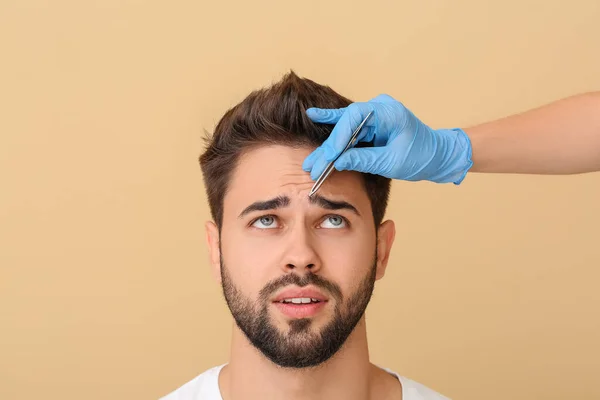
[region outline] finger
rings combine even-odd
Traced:
[[[338,170],[351,170],[359,172],[386,176],[389,169],[388,154],[390,150],[382,147],[366,147],[362,148],[358,148],[350,149],[346,152],[335,162],[334,167]]]
[[[311,170],[310,174],[312,179],[316,181],[319,177],[324,171],[329,163],[322,155],[318,157],[317,157]]]
[[[395,103],[398,101],[389,95],[385,94],[381,94],[370,100],[370,102],[390,103]]]
[[[370,111],[375,111],[376,103],[353,103],[348,106],[334,127],[330,135],[321,146],[324,150],[324,156],[327,161],[331,161],[341,153],[348,143],[354,130],[358,127]],[[360,133],[357,139],[357,142],[365,138],[370,130],[366,127],[375,125],[376,116],[370,119]]]
[[[323,148],[319,147],[306,157],[304,161],[302,166],[303,170],[308,172],[312,169],[315,162],[318,158],[322,156],[323,152]]]
[[[322,123],[333,124],[337,123],[345,110],[345,108],[335,109],[310,108],[309,108],[306,111],[307,115],[313,122]]]

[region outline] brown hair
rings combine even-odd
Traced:
[[[212,217],[220,230],[223,218],[223,201],[228,188],[228,184],[242,152],[256,146],[274,144],[296,147],[316,147],[322,144],[332,131],[334,125],[313,123],[304,112],[310,107],[327,108],[340,108],[348,106],[352,101],[342,96],[327,86],[320,85],[308,79],[299,77],[292,71],[270,87],[254,91],[238,104],[226,112],[217,125],[212,138],[207,138],[207,149],[199,158]],[[376,227],[383,221],[390,190],[390,179],[363,173],[365,188],[371,203],[372,211]],[[361,147],[370,144],[359,143]]]

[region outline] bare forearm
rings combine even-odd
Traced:
[[[596,171],[600,171],[600,92],[593,92],[579,95],[560,100],[535,109],[494,121],[464,129],[472,143],[473,172],[501,173],[548,174],[572,174]]]

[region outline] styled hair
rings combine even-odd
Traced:
[[[224,198],[233,173],[243,152],[258,146],[271,145],[283,145],[297,148],[308,147],[316,147],[322,144],[332,131],[334,125],[315,123],[306,115],[306,109],[311,107],[326,108],[344,108],[353,102],[330,88],[298,76],[292,70],[278,82],[269,87],[254,91],[239,103],[225,113],[217,125],[211,138],[206,138],[207,146],[206,150],[199,158],[208,199],[211,215],[220,231],[222,225]],[[390,189],[390,179],[378,175],[362,174],[364,181],[364,187],[369,198],[376,227],[382,222],[387,205]],[[372,146],[371,144],[359,143],[356,147]]]

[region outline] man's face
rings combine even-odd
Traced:
[[[393,236],[393,224],[387,221],[379,230],[379,238],[375,228],[369,199],[365,192],[361,175],[354,172],[334,172],[316,194],[309,198],[308,194],[314,183],[300,165],[312,149],[301,149],[282,146],[266,146],[250,150],[242,156],[229,184],[229,189],[224,199],[223,220],[220,238],[213,224],[208,227],[213,266],[221,280],[225,297],[237,324],[253,345],[272,361],[281,366],[300,368],[318,365],[331,357],[343,344],[363,315],[369,301],[375,280],[383,275]]]

